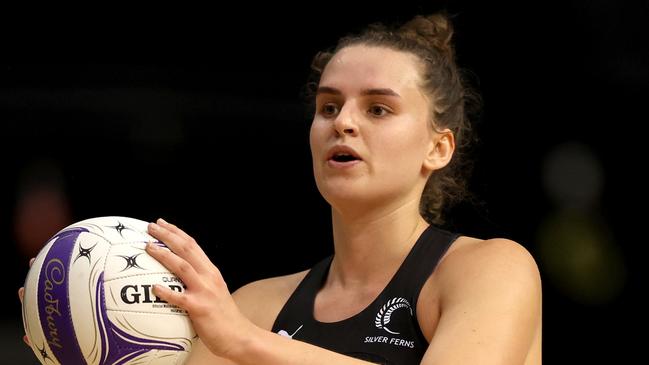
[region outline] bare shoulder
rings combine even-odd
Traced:
[[[461,236],[452,246],[440,262],[431,279],[429,287],[436,299],[424,302],[433,304],[421,306],[423,310],[431,310],[432,314],[425,317],[422,329],[432,340],[421,364],[444,363],[494,363],[539,364],[541,344],[541,284],[539,271],[535,260],[525,247],[511,240],[499,238],[484,240]]]
[[[240,288],[233,293],[233,297],[243,314],[259,327],[269,330],[271,330],[276,317],[288,299],[308,272],[308,270],[293,274],[265,279],[252,282]]]
[[[533,286],[540,285],[540,274],[535,260],[525,247],[514,241],[502,238],[496,238],[484,240],[468,237],[462,237],[447,254],[440,263],[438,270],[438,279],[442,281],[443,287],[450,290],[466,288],[464,284],[470,285],[478,281],[483,288],[485,284],[497,286],[502,284],[501,280],[506,279],[510,286],[514,281],[524,286]]]
[[[439,313],[443,310],[447,311],[456,304],[473,300],[480,301],[487,297],[494,296],[501,296],[503,292],[521,295],[530,300],[540,302],[541,296],[541,286],[539,270],[534,258],[525,247],[514,241],[502,238],[496,238],[484,240],[465,236],[461,236],[450,248],[440,261],[438,266],[422,290],[421,310],[425,313]],[[439,315],[432,315],[430,319],[431,325],[424,324],[425,333],[432,335]]]

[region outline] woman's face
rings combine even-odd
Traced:
[[[374,46],[355,45],[344,48],[334,55],[322,73],[316,98],[316,109],[310,132],[310,142],[316,183],[323,197],[334,207],[344,204],[358,202],[383,204],[402,199],[419,198],[431,169],[424,167],[424,161],[431,146],[431,141],[434,133],[429,123],[429,100],[420,89],[421,78],[416,57],[411,54]],[[344,145],[352,148],[360,159],[352,162],[340,163],[330,158],[331,149],[338,145]]]

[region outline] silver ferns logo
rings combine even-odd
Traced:
[[[401,333],[390,330],[387,326],[391,322],[391,317],[396,310],[403,308],[409,309],[411,317],[413,315],[411,306],[407,300],[403,298],[399,298],[395,297],[382,306],[382,307],[378,312],[375,318],[375,326],[380,329],[383,329],[388,332],[397,335]]]

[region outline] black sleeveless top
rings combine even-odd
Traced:
[[[428,344],[419,327],[416,310],[417,300],[422,287],[434,270],[440,259],[459,235],[442,230],[431,225],[425,229],[389,283],[372,303],[359,313],[351,317],[337,322],[327,323],[317,321],[313,315],[315,297],[325,282],[333,256],[326,258],[313,267],[298,286],[276,318],[272,331],[281,335],[305,342],[356,358],[386,364],[419,364],[427,348]]]

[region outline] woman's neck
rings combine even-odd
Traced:
[[[428,225],[418,212],[419,201],[412,201],[395,208],[385,210],[381,212],[374,211],[361,215],[346,215],[342,211],[332,210],[333,232],[335,255],[329,274],[329,284],[338,285],[344,288],[354,289],[363,286],[371,285],[375,282],[380,285],[396,271],[418,238]]]

